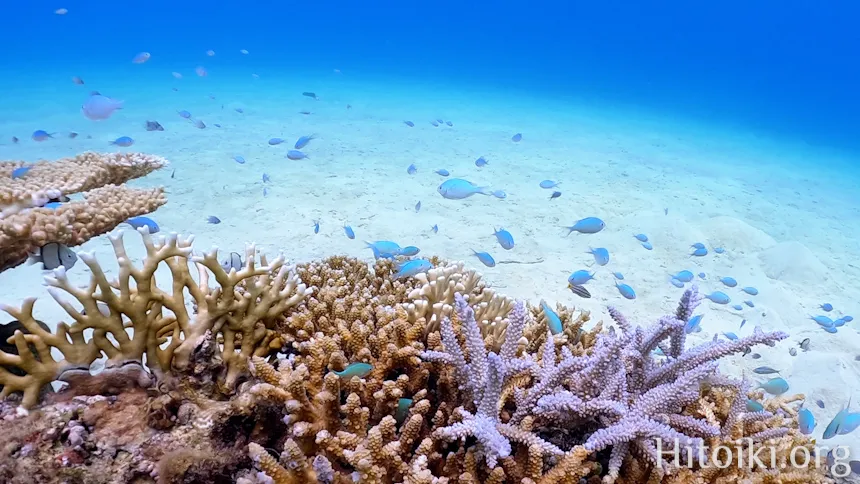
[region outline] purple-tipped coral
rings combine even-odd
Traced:
[[[697,456],[706,439],[719,437],[728,431],[713,422],[684,413],[684,409],[700,400],[702,384],[737,389],[732,412],[725,426],[751,418],[771,418],[773,414],[765,412],[759,417],[744,413],[746,385],[718,374],[717,360],[757,344],[771,345],[789,336],[782,332],[764,333],[757,327],[753,335],[734,341],[716,341],[685,349],[685,324],[701,300],[695,287],[685,291],[675,315],[661,317],[655,324],[644,328],[629,323],[619,311],[610,308],[610,314],[622,331],[600,334],[591,354],[576,356],[564,345],[557,354],[553,338],[549,334],[539,363],[529,357],[517,358],[508,343],[517,341],[522,333],[519,313],[514,309],[502,353],[507,359],[485,351],[472,311],[461,297],[457,295],[457,311],[467,351],[460,348],[451,320],[443,320],[441,330],[445,352],[423,352],[422,359],[454,366],[461,390],[475,408],[462,410],[462,421],[436,431],[437,435],[448,441],[474,436],[490,467],[512,452],[510,442],[537,443],[549,454],[568,452],[580,444],[591,454],[610,448],[606,482],[615,482],[627,455],[632,453],[656,468],[661,473],[668,470],[657,449],[681,451],[680,455]],[[507,403],[499,400],[500,390],[513,376],[525,372],[532,376],[533,385],[516,390],[514,408],[507,421],[500,420],[499,411]],[[559,448],[550,436],[565,433],[568,449]],[[652,353],[660,347],[668,359],[658,359]],[[533,432],[527,432],[519,426],[527,419],[533,419],[527,426]],[[768,435],[783,435],[786,429],[771,429]],[[512,428],[519,433],[513,439]],[[693,465],[705,462],[684,462]]]

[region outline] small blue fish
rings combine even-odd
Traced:
[[[853,316],[847,315],[846,315],[841,318],[846,322],[850,322],[854,320]]]
[[[820,325],[825,326],[833,326],[833,320],[827,316],[821,315],[817,316],[810,316],[810,318]]]
[[[746,300],[742,302],[748,306],[748,307],[753,308],[755,307],[754,302],[750,300]]]
[[[743,328],[747,321],[746,319],[743,319],[741,323],[740,322],[739,330]]]
[[[819,306],[819,307],[826,312],[828,312],[832,311],[833,307],[830,303],[825,303]]]
[[[406,256],[409,257],[417,255],[420,251],[421,250],[417,247],[413,246],[406,246],[408,247],[404,247],[399,251],[398,255],[402,256]]]
[[[554,191],[549,198],[550,200],[558,198],[562,196],[562,192],[558,191]]]
[[[725,251],[725,249],[721,247],[715,247],[714,250],[715,253],[720,254],[724,253]]]
[[[751,399],[747,399],[746,406],[746,410],[749,412],[759,412],[764,410],[764,409],[763,405],[759,402]]]
[[[612,273],[615,278],[619,280],[623,280],[624,279],[624,275],[620,272],[616,272],[618,271]]]
[[[216,216],[211,216],[207,217],[207,222],[211,224],[220,224],[221,222],[221,220]]]
[[[699,242],[696,242],[690,246],[690,248],[697,249],[703,249],[707,247],[703,244],[704,243]]]
[[[434,127],[438,127],[439,125],[439,123],[433,120],[430,121],[430,122]]]
[[[547,320],[548,328],[553,335],[563,333],[563,326],[561,321],[559,317],[547,304],[544,300],[540,300],[540,305]]]
[[[190,112],[186,110],[181,110],[183,111],[178,111],[179,116],[185,119],[190,119],[192,115],[191,114]]]
[[[568,281],[570,284],[578,286],[585,284],[589,281],[593,279],[594,273],[586,270],[579,270],[574,272],[569,276]]]
[[[691,271],[687,270],[682,270],[672,276],[673,277],[678,280],[682,282],[691,282],[693,279],[693,274]]]
[[[503,228],[497,229],[499,230],[494,229],[494,234],[496,237],[498,242],[504,250],[511,250],[514,246],[514,240],[512,236],[508,231]]]
[[[484,156],[482,156],[475,160],[475,166],[480,168],[485,166],[489,164],[488,160],[486,160]]]
[[[486,252],[478,252],[473,249],[473,253],[485,266],[490,267],[495,267],[496,263],[492,256]]]
[[[641,244],[642,247],[649,251],[653,249],[653,245],[649,242],[645,242]]]
[[[246,160],[241,156],[240,155],[237,155],[233,156],[234,161],[240,164],[245,164]]]
[[[431,229],[433,232],[434,233],[438,233],[439,227],[438,229],[438,224],[434,224],[431,228]]]
[[[821,326],[822,329],[827,332],[831,334],[834,334],[838,332],[838,328],[834,326]]]
[[[270,178],[268,174],[267,173],[263,173],[262,176],[262,180],[265,184],[266,183],[270,182]]]
[[[450,173],[448,170],[444,169],[437,169],[439,170],[435,170],[435,173],[441,176],[446,177],[450,175]]]
[[[286,157],[291,160],[300,160],[309,158],[308,155],[298,150],[289,150],[287,153]]]
[[[641,242],[648,242],[648,238],[647,235],[643,234],[634,234],[634,238]]]
[[[684,282],[674,277],[670,277],[670,283],[674,286],[678,288],[683,288],[684,286]]]
[[[122,147],[128,147],[134,145],[134,141],[131,137],[125,136],[116,139],[109,144],[113,145],[116,145]]]
[[[297,150],[301,149],[307,145],[310,141],[316,139],[316,135],[305,135],[307,136],[303,136],[299,137],[294,146],[295,149]]]
[[[492,193],[490,194],[499,199],[505,199],[507,195],[505,191],[500,189],[490,192]]]
[[[734,278],[730,277],[720,277],[719,279],[722,283],[728,287],[735,287],[737,286],[737,282]]]
[[[408,398],[399,398],[397,407],[395,411],[395,420],[398,424],[402,424],[405,420],[408,415],[409,409],[413,402],[413,400]]]
[[[411,121],[410,121],[407,120],[402,122],[409,127],[414,127],[414,123]]]
[[[695,315],[686,322],[684,330],[686,334],[688,334],[701,331],[701,327],[700,325],[704,315]]]
[[[697,274],[699,278],[703,280],[706,279],[706,274],[703,272],[701,272]]]
[[[147,217],[143,216],[139,216],[137,217],[133,217],[129,219],[125,222],[132,226],[133,228],[138,229],[141,227],[147,227],[150,234],[158,233],[160,229],[155,221]]]
[[[417,167],[414,165],[416,164],[410,164],[407,169],[407,173],[410,175],[413,175],[417,173]]]
[[[420,211],[421,207],[421,201],[418,201],[415,206],[414,208],[416,213]]]
[[[12,179],[16,179],[21,178],[29,172],[32,168],[31,166],[22,166],[24,167],[19,167],[14,169],[11,174]]]
[[[595,263],[601,266],[604,266],[608,264],[610,258],[608,250],[605,248],[590,248],[588,253],[592,254],[595,260]]]
[[[401,247],[397,243],[390,241],[378,241],[374,242],[366,242],[366,246],[372,250],[375,259],[384,258],[394,259],[398,255],[400,255]]]
[[[822,438],[826,440],[834,437],[839,434],[840,428],[844,426],[844,422],[849,413],[850,398],[848,404],[844,408],[840,410],[827,426],[823,434]]]
[[[731,332],[724,332],[723,335],[728,339],[733,341],[737,341],[738,340],[738,336],[735,333]]]
[[[488,191],[488,187],[480,187],[467,180],[456,178],[455,178],[444,181],[437,189],[438,193],[447,199],[454,200],[458,200],[468,198],[476,194],[488,195],[492,194]]]
[[[319,220],[315,220],[313,221],[314,233],[317,234],[318,234],[320,229],[320,222]]]
[[[342,371],[333,371],[334,374],[341,378],[348,379],[355,377],[363,378],[369,374],[373,369],[372,365],[365,363],[351,363],[347,368]]]
[[[691,254],[691,256],[702,257],[708,254],[708,250],[705,248],[696,248]]]
[[[234,109],[237,113],[242,114],[244,113],[244,110],[241,108],[234,108]]]
[[[860,413],[848,413],[844,419],[842,424],[837,431],[838,435],[845,435],[853,432],[856,428],[860,427]]]
[[[355,235],[353,229],[348,225],[344,225],[344,231],[346,235],[349,239],[354,239]]]
[[[801,408],[798,412],[798,418],[799,430],[803,435],[808,435],[812,433],[816,425],[814,417],[811,411],[805,408]]]
[[[578,220],[573,226],[566,227],[569,231],[567,235],[575,231],[580,233],[589,234],[594,234],[599,232],[605,228],[605,223],[600,218],[594,217],[589,217]]]
[[[738,311],[742,311],[743,310],[743,306],[739,304],[736,304],[732,306],[732,308]]]
[[[633,300],[637,298],[634,290],[629,285],[625,284],[620,284],[616,281],[615,285],[618,290],[623,297],[629,300]]]
[[[281,138],[272,138],[268,140],[268,144],[272,146],[278,145],[283,143],[285,140]]]
[[[263,187],[263,195],[265,198],[268,194],[268,187]]]
[[[715,291],[710,294],[703,296],[706,298],[717,304],[728,304],[731,300],[729,296],[724,293],[720,291]]]
[[[397,266],[397,273],[393,276],[397,280],[414,276],[420,273],[424,273],[433,267],[431,262],[425,259],[414,259],[402,263]]]
[[[511,138],[513,142],[520,142],[522,139],[522,134],[520,133],[516,133],[516,134],[511,137],[513,138]]]
[[[32,139],[35,141],[39,142],[44,141],[49,138],[53,138],[52,134],[50,134],[43,130],[36,130],[32,135]]]
[[[760,384],[759,387],[763,389],[768,393],[772,395],[778,396],[783,394],[787,392],[789,388],[788,382],[784,379],[780,377],[776,377]]]
[[[551,180],[544,180],[539,183],[541,188],[548,189],[556,188],[561,183]]]
[[[49,202],[45,204],[44,207],[45,208],[55,209],[61,206],[63,204],[60,202]]]
[[[754,296],[759,294],[759,291],[754,287],[745,287],[741,289],[741,290],[746,293]]]

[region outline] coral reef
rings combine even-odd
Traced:
[[[146,190],[132,189],[123,185],[126,181],[143,176],[166,165],[167,161],[160,157],[136,153],[120,154],[85,153],[74,157],[51,162],[45,161],[30,164],[16,161],[0,161],[0,271],[19,265],[27,259],[28,254],[49,243],[55,242],[73,246],[79,245],[96,236],[106,233],[129,218],[151,212],[167,202],[161,188]],[[64,203],[54,208],[44,207],[45,203],[82,192],[85,200]]]
[[[746,383],[719,374],[717,360],[757,344],[774,345],[785,333],[756,331],[746,338],[687,347],[683,327],[700,300],[695,290],[686,291],[676,313],[644,327],[630,323],[617,310],[609,309],[614,325],[606,332],[601,323],[590,325],[589,314],[558,306],[532,307],[494,293],[461,264],[432,259],[435,268],[418,277],[395,281],[393,261],[377,260],[373,265],[343,256],[289,267],[279,258],[269,263],[249,246],[243,269],[226,273],[218,264],[216,251],[192,257],[191,240],[174,236],[156,239],[142,229],[147,255],[141,266],[131,265],[120,236],[111,238],[120,268],[118,280],[109,282],[92,255],[81,255],[94,274],[88,289],[71,287],[60,268],[47,281],[54,297],[75,321],[50,334],[32,319],[32,299],[20,309],[4,308],[28,330],[14,333],[17,355],[0,354],[0,364],[24,369],[24,377],[0,372],[4,395],[23,393],[22,407],[0,403],[0,429],[8,438],[0,453],[0,479],[4,482],[55,482],[428,483],[578,483],[798,482],[829,482],[824,469],[737,465],[717,468],[693,451],[742,442],[773,450],[782,464],[794,447],[810,449],[813,443],[796,431],[797,397],[766,399]],[[39,402],[39,390],[55,377],[66,380],[70,387]],[[105,371],[94,376],[85,366],[101,352],[109,358]],[[155,268],[164,263],[172,276],[164,292],[154,281]],[[747,398],[763,401],[763,411],[746,411]],[[198,266],[198,282],[190,277],[189,261]],[[62,298],[62,293],[70,294],[85,311]],[[661,458],[676,451],[679,461]]]

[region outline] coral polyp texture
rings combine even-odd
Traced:
[[[152,212],[167,202],[162,188],[148,189],[129,189],[124,183],[166,166],[166,160],[157,156],[136,153],[116,154],[85,153],[72,158],[32,163],[13,161],[0,161],[0,271],[19,265],[26,260],[28,254],[51,242],[77,246],[96,236],[106,233],[129,218]],[[45,206],[50,200],[58,200],[77,193],[83,193],[83,200],[70,201],[55,207]]]
[[[277,258],[270,262],[247,247],[242,269],[225,272],[213,251],[195,257],[190,237],[154,237],[140,229],[147,255],[139,265],[132,264],[120,235],[111,239],[120,271],[112,281],[92,255],[80,256],[94,274],[88,287],[73,287],[60,269],[45,279],[53,296],[73,321],[50,332],[32,318],[33,299],[6,311],[23,326],[10,339],[15,351],[0,354],[2,394],[11,396],[0,408],[0,427],[5,444],[0,451],[0,482],[31,482],[448,483],[571,483],[830,482],[823,467],[781,468],[794,448],[812,449],[813,442],[797,432],[799,396],[767,399],[745,381],[729,378],[717,369],[719,359],[759,344],[774,345],[788,335],[760,330],[736,341],[717,341],[688,348],[684,327],[700,299],[695,289],[686,291],[676,312],[649,325],[633,324],[614,308],[609,331],[579,310],[542,303],[536,307],[494,293],[465,265],[431,258],[434,268],[415,278],[396,280],[393,261],[366,262],[342,256],[292,266]],[[773,449],[776,467],[750,465],[742,459],[743,445]],[[706,449],[731,444],[733,465],[712,466]],[[98,357],[108,358],[101,373],[88,367]],[[747,411],[748,398],[763,402],[763,411]],[[68,387],[53,393],[46,384],[64,380]]]

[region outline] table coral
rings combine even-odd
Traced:
[[[110,154],[85,153],[81,155],[52,162],[44,161],[30,164],[12,161],[0,162],[0,272],[25,262],[29,253],[51,242],[77,246],[96,236],[106,233],[129,218],[149,213],[166,203],[162,188],[146,190],[132,189],[123,185],[126,181],[143,176],[168,164],[163,158],[138,153]],[[42,207],[51,199],[57,199],[76,193],[83,193],[84,200],[64,203],[55,208]],[[13,171],[28,168],[23,175],[12,177]]]

